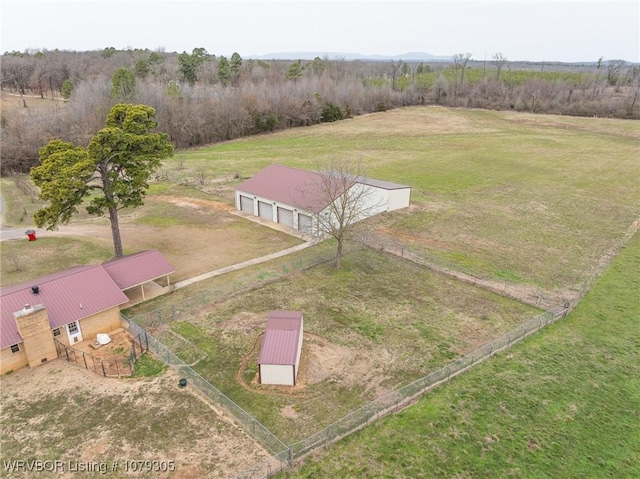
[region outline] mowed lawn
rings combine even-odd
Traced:
[[[415,405],[396,415],[384,419],[308,459],[302,465],[280,475],[292,478],[334,477],[339,478],[439,478],[443,477],[482,478],[631,478],[640,477],[640,278],[640,236],[636,235],[570,315],[503,353],[426,395]]]
[[[637,217],[640,201],[639,178],[640,129],[635,121],[473,110],[457,110],[434,107],[410,107],[358,117],[344,121],[237,140],[207,148],[179,152],[167,168],[169,175],[176,178],[190,176],[203,169],[216,175],[239,176],[228,185],[234,185],[273,162],[313,170],[317,163],[334,157],[361,161],[370,176],[412,186],[412,208],[386,215],[377,221],[379,232],[415,251],[429,254],[490,278],[528,284],[556,292],[575,291],[591,274],[600,257],[621,240],[626,230]]]
[[[331,264],[324,264],[206,306],[196,298],[191,312],[178,321],[151,332],[212,384],[254,416],[287,444],[303,439],[370,401],[426,375],[469,353],[538,315],[541,311],[512,300],[458,281],[407,261],[366,248],[345,255],[343,269],[335,270]],[[268,312],[279,309],[304,311],[305,337],[297,388],[264,387],[257,384],[257,360]]]

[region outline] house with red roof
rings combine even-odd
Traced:
[[[299,311],[270,311],[268,316],[264,338],[258,360],[259,383],[267,385],[296,385],[303,340],[303,313]]]
[[[107,333],[121,327],[120,307],[131,304],[131,296],[145,296],[145,287],[162,277],[166,277],[168,285],[168,275],[175,270],[156,249],[116,259],[100,265],[79,266],[0,289],[0,375],[27,365],[33,367],[58,357],[54,339],[70,346],[83,341],[96,338],[99,333]]]
[[[326,219],[331,205],[342,198],[345,192],[355,192],[363,202],[358,207],[360,220],[382,212],[395,210],[409,206],[411,188],[408,186],[370,178],[335,175],[330,172],[322,173],[272,164],[243,183],[237,186],[235,194],[236,209],[275,222],[314,236],[318,236],[318,222]]]

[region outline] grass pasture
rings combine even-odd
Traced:
[[[371,176],[412,186],[412,208],[387,215],[380,221],[379,232],[419,253],[430,254],[453,264],[498,280],[508,280],[558,292],[573,290],[590,276],[599,258],[620,240],[629,226],[638,216],[640,201],[639,177],[640,129],[636,121],[570,117],[476,110],[456,110],[434,107],[411,107],[363,116],[343,121],[243,139],[199,149],[181,151],[166,167],[170,177],[193,176],[197,170],[205,169],[217,175],[248,177],[273,162],[312,170],[316,162],[336,156],[361,161]],[[230,180],[231,186],[241,180]]]
[[[382,420],[308,459],[300,467],[279,476],[293,478],[333,477],[338,478],[456,477],[573,478],[577,477],[622,478],[640,477],[640,284],[637,276],[640,266],[640,236],[636,235],[573,312],[567,317],[425,396],[414,406]]]
[[[297,244],[297,239],[230,214],[234,186],[272,162],[313,170],[315,163],[335,156],[361,160],[372,177],[412,185],[412,207],[378,217],[371,222],[378,235],[415,252],[428,254],[493,279],[556,291],[570,291],[591,276],[600,257],[619,242],[638,215],[640,132],[637,122],[505,112],[412,107],[179,152],[161,168],[142,208],[124,212],[120,221],[126,253],[157,247],[178,270],[172,282]],[[322,265],[278,281],[266,274],[264,286],[208,305],[188,319],[153,330],[196,370],[288,443],[301,439],[375,397],[433,371],[535,316],[539,311],[385,254],[365,249],[348,255],[341,272]],[[432,393],[414,407],[369,427],[288,475],[313,477],[638,477],[638,422],[638,375],[638,322],[637,274],[639,243],[637,235],[617,263],[569,318]],[[109,223],[82,215],[55,233],[43,232],[36,243],[14,240],[1,242],[3,286],[76,264],[100,262],[111,255]],[[294,391],[254,384],[260,335],[270,309],[303,309],[307,335],[301,372],[303,383]],[[38,416],[18,406],[5,381],[15,381],[21,372],[2,379],[2,424],[35,424],[45,439],[34,447],[52,457],[79,452],[67,439],[75,434],[68,408],[57,416],[58,391],[40,399],[46,414]],[[115,428],[82,457],[99,459],[127,455],[126,438],[118,420],[128,425],[138,409],[132,408],[113,418]],[[205,281],[134,309],[132,316],[243,278],[244,271]],[[1,186],[9,207],[2,223],[25,229],[24,217],[35,205],[5,178]],[[32,450],[27,442],[31,437],[21,428],[24,437],[3,440],[2,458]],[[203,460],[192,457],[186,477],[195,477],[219,459],[205,455]],[[117,405],[70,394],[75,405],[87,402],[100,413]],[[145,410],[146,401],[166,401],[165,397],[130,393],[130,399]],[[225,428],[198,408],[189,421]],[[165,453],[162,437],[142,446]],[[62,420],[64,441],[56,442],[52,432]],[[193,451],[218,450],[203,440]],[[199,430],[192,437],[196,441],[208,434]],[[252,455],[238,452],[245,464]],[[190,437],[176,435],[188,446]],[[262,264],[250,273],[262,274]]]
[[[476,110],[455,110],[436,107],[410,107],[302,128],[235,140],[208,147],[181,151],[164,163],[151,187],[144,207],[122,213],[123,245],[128,252],[157,247],[178,267],[177,280],[295,244],[291,238],[228,215],[223,208],[233,208],[233,187],[273,162],[312,170],[316,163],[337,156],[361,161],[371,176],[412,186],[412,207],[374,220],[379,236],[420,254],[427,254],[492,279],[530,286],[559,293],[575,291],[591,274],[600,257],[618,243],[638,214],[640,203],[639,175],[640,129],[635,121]],[[107,224],[81,215],[58,232],[85,241],[89,235],[107,248],[111,247]],[[5,224],[23,228],[35,207],[27,195],[13,197],[8,179],[1,184],[9,196]],[[73,264],[74,258],[60,255],[60,265]],[[22,255],[30,255],[28,244],[21,243]]]
[[[291,443],[306,437],[351,411],[383,394],[422,377],[507,332],[537,315],[540,311],[494,294],[459,282],[412,263],[367,248],[347,254],[343,269],[336,271],[327,263],[211,305],[191,314],[189,319],[170,323],[155,331],[159,338],[212,384],[253,415],[285,443]],[[268,311],[276,309],[303,310],[305,315],[305,338],[298,386],[292,388],[257,385],[256,364]]]

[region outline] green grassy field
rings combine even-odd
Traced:
[[[157,248],[192,268],[182,270],[185,277],[295,244],[295,239],[229,215],[220,206],[232,206],[233,186],[274,162],[313,170],[317,163],[334,157],[361,160],[373,177],[412,185],[412,207],[374,219],[377,234],[418,253],[429,254],[494,279],[557,291],[572,291],[591,276],[600,257],[621,240],[632,221],[638,217],[640,129],[631,121],[418,107],[407,108],[179,152],[162,167],[163,180],[152,184],[145,208],[125,213],[125,250]],[[509,330],[536,314],[536,310],[382,254],[372,252],[349,255],[341,272],[322,266],[209,306],[159,334],[197,370],[286,441],[298,440],[379,394],[417,378]],[[614,267],[569,318],[431,394],[412,409],[378,423],[332,449],[324,460],[312,460],[293,476],[322,477],[635,477],[639,467],[639,400],[638,363],[638,296],[638,251],[637,235]],[[312,379],[296,395],[254,385],[256,351],[250,354],[270,309],[303,309],[310,333],[307,348],[319,358],[323,351],[338,358],[343,368],[313,370],[312,361],[303,366]],[[2,283],[12,273],[11,283],[74,264],[100,262],[111,250],[109,238],[72,238],[2,242]],[[176,302],[230,281],[244,282],[243,272],[209,281],[139,307],[137,313]],[[12,194],[3,179],[3,193],[9,192],[10,223],[21,228],[23,216],[35,207],[28,195]],[[201,171],[208,175],[203,185],[186,188]],[[250,270],[266,280],[275,278],[262,266]],[[80,215],[76,225],[94,222]],[[343,372],[347,365],[356,372],[350,376]]]
[[[358,477],[365,478],[430,477],[603,478],[640,478],[640,319],[640,236],[636,235],[584,299],[568,317],[425,396],[415,405],[393,416],[384,419],[305,461],[301,466],[280,476],[285,477]]]
[[[637,218],[640,204],[639,174],[640,130],[636,121],[474,110],[457,110],[434,107],[411,107],[357,117],[352,119],[236,140],[208,147],[177,152],[174,158],[165,162],[149,192],[147,209],[130,211],[134,231],[143,231],[144,241],[130,243],[133,249],[153,247],[152,237],[160,248],[163,244],[162,229],[179,228],[194,215],[184,208],[158,204],[153,198],[168,196],[212,200],[232,206],[234,186],[273,162],[312,170],[320,162],[336,157],[362,161],[370,176],[411,185],[413,207],[375,219],[379,235],[420,254],[427,254],[495,280],[513,282],[558,293],[576,291],[591,274],[600,257],[621,240],[630,224]],[[35,208],[28,197],[8,198],[13,223]],[[186,235],[181,246],[171,246],[182,252],[189,246]],[[208,224],[214,227],[221,222],[210,219]],[[200,185],[196,180],[200,175],[205,180]]]
[[[598,258],[621,239],[625,231],[637,216],[640,201],[638,156],[640,152],[640,129],[635,121],[567,117],[491,111],[412,107],[362,116],[350,120],[239,140],[210,147],[179,152],[174,163],[168,163],[167,170],[177,177],[194,174],[195,170],[204,168],[218,175],[248,177],[273,162],[312,170],[316,163],[336,157],[362,161],[371,176],[412,186],[412,209],[387,214],[381,221],[382,232],[416,252],[429,254],[497,280],[511,279],[553,291],[574,290],[589,277]],[[230,187],[241,180],[230,178]]]
[[[436,370],[515,328],[540,313],[537,309],[454,280],[417,265],[367,248],[345,255],[343,269],[337,270],[327,264],[266,284],[259,288],[191,311],[186,317],[155,332],[161,341],[217,388],[253,415],[285,443],[291,443],[306,437],[367,402]],[[294,389],[256,385],[257,359],[268,311],[278,309],[305,311],[305,339],[298,386]]]

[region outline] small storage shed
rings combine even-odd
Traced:
[[[296,385],[297,376],[303,339],[303,313],[299,311],[271,311],[268,316],[265,334],[258,360],[259,384],[284,385]]]

